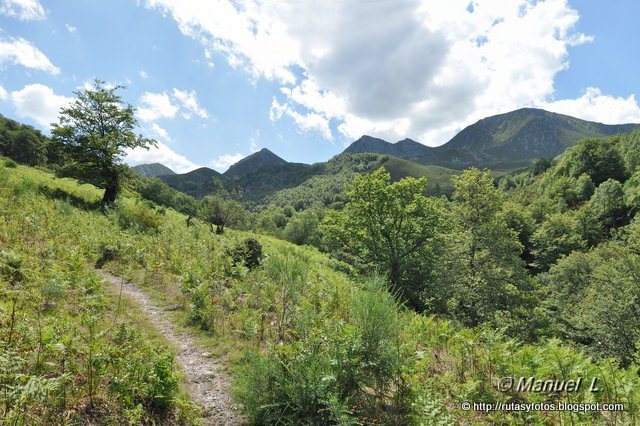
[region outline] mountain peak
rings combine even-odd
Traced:
[[[605,137],[613,134],[628,132],[640,126],[636,124],[607,125],[588,121],[536,108],[526,107],[509,112],[484,118],[462,130],[447,143],[437,147],[428,147],[410,139],[405,139],[393,144],[366,135],[351,144],[344,153],[372,153],[389,155],[425,165],[436,165],[459,169],[469,167],[489,167],[507,170],[527,166],[539,158],[553,158],[582,139],[588,137]]]
[[[357,140],[352,143],[344,152],[347,153],[372,153],[391,154],[393,151],[393,144],[390,143],[382,139],[366,135],[363,135]]]
[[[226,176],[237,177],[251,173],[262,167],[277,164],[285,164],[288,162],[275,154],[267,148],[263,148],[240,160],[231,166],[229,168],[224,174]]]
[[[152,163],[150,164],[142,164],[132,167],[132,169],[139,173],[141,176],[149,178],[168,175],[174,175],[176,174],[173,170],[162,164],[158,163]]]

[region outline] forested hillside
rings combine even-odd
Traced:
[[[0,169],[0,376],[2,418],[13,424],[93,423],[98,424],[191,424],[210,417],[193,403],[195,390],[180,387],[190,367],[175,364],[176,349],[143,317],[141,307],[95,273],[98,268],[127,279],[160,307],[220,364],[233,380],[233,396],[250,424],[631,424],[639,423],[640,358],[640,131],[603,138],[586,138],[551,161],[541,159],[528,169],[499,177],[488,170],[472,168],[454,173],[440,168],[413,169],[416,176],[391,176],[398,158],[368,154],[341,156],[315,167],[322,170],[300,185],[272,194],[270,203],[248,212],[239,188],[225,186],[221,176],[195,171],[210,192],[200,200],[170,188],[159,179],[141,178],[122,164],[124,149],[154,143],[135,133],[135,116],[113,89],[96,80],[93,88],[78,92],[76,102],[63,110],[50,138],[39,135],[29,149],[44,153],[34,169],[27,158],[4,148]],[[537,391],[514,385],[520,378],[561,382],[582,380],[583,387]],[[536,409],[477,409],[472,404],[542,404]],[[451,183],[446,195],[434,195],[428,180]],[[556,404],[600,404],[597,408],[553,409]],[[102,114],[96,122],[83,119],[89,113]],[[288,164],[271,164],[255,172],[283,167]],[[109,135],[92,123],[108,123]],[[623,404],[606,410],[602,404]]]

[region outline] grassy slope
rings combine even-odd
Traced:
[[[152,330],[129,301],[119,299],[117,294],[97,277],[92,268],[100,247],[111,240],[114,226],[105,215],[74,207],[71,202],[85,207],[95,205],[101,198],[101,192],[89,185],[78,185],[69,179],[54,179],[47,173],[21,166],[9,169],[0,166],[0,322],[0,388],[5,392],[0,412],[0,418],[19,424],[51,424],[91,422],[136,423],[153,419],[169,423],[184,421],[194,417],[185,411],[184,397],[169,389],[177,383],[177,374],[167,342]],[[11,265],[17,269],[22,279],[12,280]],[[166,384],[165,401],[156,398]],[[69,201],[52,198],[63,193]],[[11,321],[14,299],[16,316]],[[158,375],[161,371],[167,376],[161,381]],[[12,322],[14,334],[9,337]]]
[[[79,186],[67,180],[58,180],[43,172],[21,167],[1,171],[15,185],[29,187],[16,196],[2,199],[3,217],[11,217],[11,228],[3,221],[2,244],[34,255],[29,268],[44,274],[49,268],[61,274],[84,269],[97,258],[102,247],[107,246],[117,251],[118,257],[105,265],[107,269],[131,279],[165,302],[183,307],[176,312],[176,318],[199,327],[201,338],[216,346],[216,353],[229,357],[237,373],[246,366],[249,349],[294,356],[314,334],[324,336],[326,357],[330,356],[331,344],[338,342],[346,327],[354,327],[352,311],[354,303],[367,291],[341,271],[344,267],[311,248],[299,247],[271,238],[230,231],[221,237],[210,233],[204,224],[186,229],[182,215],[169,211],[160,221],[158,232],[138,232],[118,226],[117,216],[74,208],[69,203],[39,195],[38,185],[45,185],[57,198],[66,194],[80,205],[97,201],[100,192],[88,186]],[[616,415],[617,420],[631,424],[638,420],[636,408],[640,402],[640,380],[634,370],[625,370],[608,361],[598,364],[556,341],[524,346],[489,330],[458,330],[448,323],[402,310],[398,313],[401,326],[398,337],[403,359],[402,380],[408,387],[412,400],[412,414],[403,420],[415,424],[439,420],[446,423],[497,422],[512,424],[555,422],[592,423],[613,421],[613,415],[581,414],[566,412],[496,412],[484,413],[463,410],[460,403],[499,401],[540,402],[544,401],[585,402],[602,401],[625,402],[632,411]],[[566,378],[582,376],[586,382],[595,377],[608,384],[605,392],[594,394],[583,391],[573,394],[551,395],[500,393],[492,387],[497,378],[511,375]],[[248,236],[259,238],[267,255],[264,267],[251,271],[241,266],[234,266],[227,252]],[[35,265],[37,254],[47,253],[56,263],[76,252],[76,245],[84,251],[72,257],[75,267],[64,263],[54,269]],[[18,241],[29,232],[38,233],[45,222],[49,233],[40,235],[34,251]],[[295,265],[302,265],[304,277],[284,293],[283,288],[288,285],[285,270],[295,269]],[[88,302],[72,293],[60,293],[70,311]],[[278,313],[284,302],[292,314],[282,326]],[[99,314],[103,321],[110,319],[109,302],[105,301]],[[49,316],[52,322],[62,313],[54,310]],[[7,313],[5,302],[1,319],[6,323]],[[26,217],[21,232],[18,218]],[[61,373],[51,366],[52,375]],[[284,338],[284,346],[279,345],[280,336]],[[134,202],[129,199],[124,203],[133,206]]]

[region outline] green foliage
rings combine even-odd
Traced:
[[[26,181],[37,187],[51,186],[92,202],[101,196],[96,189],[57,179],[37,170],[22,167],[12,169],[5,185],[0,186],[0,372],[0,418],[11,424],[79,424],[90,420],[99,424],[152,423],[178,423],[177,412],[182,403],[175,362],[162,348],[167,343],[152,339],[141,331],[140,320],[133,312],[120,307],[116,300],[91,269],[101,241],[119,239],[119,231],[104,214],[75,208],[59,200],[53,200],[37,192],[13,191],[16,186]]]
[[[213,231],[213,226],[216,225],[216,234],[223,234],[226,225],[237,228],[243,225],[245,218],[245,211],[240,203],[232,199],[217,195],[204,196],[200,203],[199,216],[208,223]]]
[[[254,238],[247,238],[234,248],[232,249],[231,254],[234,264],[241,264],[245,266],[250,270],[257,268],[261,263],[264,256],[262,246],[259,241]]]
[[[624,187],[624,200],[625,204],[628,208],[630,210],[630,214],[636,214],[640,209],[640,170],[638,170],[625,182]]]
[[[107,87],[105,81],[95,80],[92,87],[75,92],[76,98],[71,106],[61,109],[58,123],[52,123],[52,145],[64,159],[58,172],[62,176],[69,176],[105,189],[103,203],[108,204],[114,202],[120,190],[122,177],[125,167],[121,162],[126,149],[139,148],[147,148],[156,142],[134,134],[134,130],[137,125],[133,107],[123,103],[122,98],[114,92],[124,86]]]
[[[393,217],[411,226],[398,234],[397,247],[404,248],[434,219],[428,249],[407,257],[402,277],[408,285],[419,285],[419,300],[439,317],[426,316],[398,305],[381,280],[371,282],[353,273],[345,264],[306,247],[231,229],[217,236],[197,220],[187,229],[184,217],[171,209],[161,210],[126,196],[120,198],[125,208],[145,207],[162,218],[162,225],[152,232],[132,232],[119,226],[116,211],[109,215],[90,209],[102,196],[95,187],[52,177],[40,171],[23,167],[0,169],[4,176],[0,191],[0,341],[0,391],[10,395],[9,404],[0,406],[0,415],[15,423],[80,423],[88,418],[104,424],[176,423],[180,404],[174,363],[161,342],[151,339],[132,309],[120,309],[89,268],[109,247],[119,253],[103,264],[170,302],[179,317],[190,317],[232,360],[238,398],[253,423],[314,424],[548,424],[639,423],[637,284],[640,234],[637,217],[628,225],[620,224],[590,240],[586,237],[604,225],[594,206],[611,207],[609,199],[619,200],[620,188],[610,182],[586,204],[590,177],[581,174],[559,182],[557,165],[536,177],[527,172],[513,176],[514,185],[506,195],[493,185],[492,176],[476,170],[464,172],[456,181],[457,191],[452,202],[424,198],[424,181],[409,180],[393,183],[382,171],[355,180],[363,195],[353,198],[379,219],[371,234],[385,239],[380,230],[393,230]],[[626,402],[626,411],[618,413],[522,412],[467,412],[459,408],[462,401],[500,402]],[[494,388],[496,379],[503,376],[570,377],[599,378],[603,391],[565,394],[501,393]],[[249,237],[261,244],[265,258],[260,268],[235,267],[230,251]],[[526,267],[523,262],[536,263],[542,247],[549,253],[576,234],[581,248],[566,253],[566,247],[548,258],[549,273]],[[262,212],[281,233],[299,214],[290,207]],[[380,261],[354,261],[368,273]],[[472,330],[463,326],[476,322],[481,325]],[[352,262],[356,255],[343,251]],[[577,198],[565,203],[564,195]],[[450,227],[438,225],[448,219]]]
[[[525,296],[531,289],[521,258],[522,246],[518,240],[518,235],[499,217],[504,201],[502,193],[493,185],[493,181],[488,172],[475,169],[468,169],[459,176],[453,178],[454,189],[451,217],[456,226],[447,240],[448,249],[445,255],[445,260],[440,267],[443,285],[450,289],[446,297],[447,309],[457,318],[470,325],[477,325],[484,322],[502,322],[513,315],[504,325],[514,330],[524,326],[524,318],[528,303]],[[526,219],[522,216],[520,224],[511,223],[515,227],[523,226],[524,237],[527,237]]]
[[[141,195],[144,199],[149,200],[161,205],[172,208],[187,215],[194,215],[197,213],[198,205],[196,200],[192,197],[186,194],[177,191],[167,185],[161,180],[157,178],[144,178],[137,176],[132,176],[128,178],[127,184],[130,188]]]
[[[533,253],[537,260],[536,266],[542,270],[546,270],[561,257],[567,255],[573,251],[584,249],[586,245],[578,229],[578,223],[574,215],[567,213],[557,213],[550,216],[537,228],[532,237]]]
[[[319,210],[309,209],[294,215],[287,223],[283,231],[284,239],[298,245],[314,245],[316,246],[320,244],[320,236],[318,232],[318,227],[321,220],[321,213]]]
[[[7,168],[15,168],[17,167],[17,163],[13,160],[11,159],[7,159],[3,161],[3,166]]]
[[[620,181],[624,181],[627,176],[625,164],[623,159],[615,144],[616,139],[585,139],[577,145],[569,150],[564,154],[561,162],[558,168],[558,172],[576,178],[583,174],[588,174],[596,187],[608,179],[614,179]]]
[[[640,360],[640,318],[637,314],[640,307],[640,284],[637,278],[640,273],[640,262],[638,255],[623,247],[619,247],[614,244],[605,244],[588,253],[575,252],[560,260],[543,279],[552,292],[552,302],[560,321],[561,332],[574,340],[586,345],[595,353],[606,356],[617,357],[628,363]]]
[[[0,155],[9,157],[19,163],[33,166],[44,164],[47,160],[47,150],[48,138],[39,131],[28,125],[21,124],[0,115]]]
[[[122,229],[132,230],[135,232],[157,232],[164,222],[164,218],[160,213],[144,202],[137,200],[133,203],[125,202],[119,202],[115,205],[114,212],[117,222]]]
[[[401,297],[416,307],[421,307],[420,293],[423,282],[417,281],[422,274],[422,280],[430,278],[433,255],[433,244],[442,226],[442,214],[437,202],[427,198],[423,195],[427,185],[426,179],[406,178],[394,183],[390,183],[390,174],[383,169],[379,169],[369,175],[357,176],[347,193],[349,200],[342,211],[328,211],[323,223],[323,232],[328,240],[328,244],[338,248],[353,258],[364,268],[381,268],[388,277],[392,289],[400,293]],[[420,274],[413,273],[416,267],[420,270]]]
[[[607,231],[613,228],[621,225],[626,221],[627,209],[624,200],[624,196],[623,187],[621,183],[613,179],[609,179],[601,184],[596,190],[588,206],[598,220],[604,227]]]

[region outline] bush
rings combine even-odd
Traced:
[[[231,256],[235,266],[241,264],[251,270],[256,268],[260,265],[263,258],[264,257],[262,247],[259,241],[254,238],[247,238],[231,250]]]
[[[16,168],[18,165],[14,160],[10,159],[6,159],[3,163],[4,167],[11,168]]]

